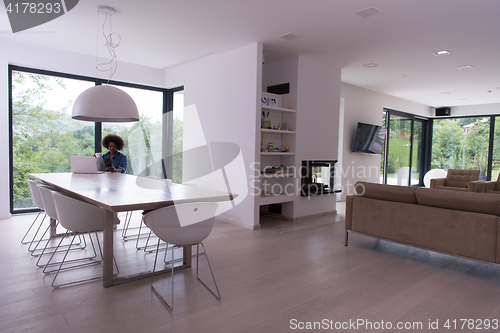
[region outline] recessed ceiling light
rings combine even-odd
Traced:
[[[433,53],[435,56],[448,55],[450,54],[450,52],[446,50],[443,50],[434,52]]]
[[[356,12],[355,13],[364,18],[365,18],[381,13],[381,11],[374,7],[370,7]]]
[[[457,68],[461,70],[468,69],[472,69],[475,67],[471,65],[466,65],[464,66],[460,66]]]
[[[379,66],[378,64],[374,63],[368,63],[361,66],[363,66],[369,68],[371,68]]]
[[[395,75],[395,78],[404,78],[408,77],[408,76],[404,74],[399,74],[401,75]]]
[[[441,94],[445,95],[446,94],[451,94],[451,92],[441,92]]]
[[[280,36],[279,37],[288,41],[294,40],[300,38],[301,36],[296,35],[292,33],[286,33],[288,34],[284,34]]]
[[[457,100],[464,101],[469,100],[466,98],[462,98]]]

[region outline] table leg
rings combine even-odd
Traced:
[[[183,268],[186,268],[191,267],[192,259],[192,246],[184,246],[183,249]]]
[[[108,210],[104,210],[104,221],[103,244],[103,287],[111,287],[113,284],[113,229],[113,222],[115,213]]]
[[[56,235],[56,233],[57,221],[55,219],[51,218],[50,218],[50,231],[49,235]]]

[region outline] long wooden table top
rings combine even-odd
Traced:
[[[115,212],[138,210],[151,210],[175,204],[206,201],[214,202],[231,200],[238,195],[193,186],[171,183],[162,180],[158,180],[117,173],[85,174],[61,173],[29,174],[33,178],[53,186],[59,190],[72,195],[85,201]]]

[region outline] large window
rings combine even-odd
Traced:
[[[488,173],[488,162],[490,131],[490,117],[463,117],[457,118],[434,119],[433,124],[432,147],[431,168],[444,169],[473,169],[480,170],[480,175],[481,179],[487,179]]]
[[[422,178],[429,169],[471,169],[480,170],[480,180],[496,180],[500,173],[500,116],[473,116],[434,118],[429,120],[413,115],[391,110],[384,110],[388,124],[387,152],[383,161],[385,183],[403,185],[422,185]]]
[[[137,104],[140,115],[140,121],[135,123],[96,123],[72,120],[71,113],[73,104],[78,95],[86,89],[98,84],[107,84],[99,79],[91,78],[13,66],[9,66],[10,92],[10,108],[11,152],[10,157],[11,213],[29,211],[34,209],[28,184],[29,173],[70,172],[70,166],[68,157],[72,155],[91,156],[100,149],[100,140],[108,133],[114,133],[122,136],[126,144],[122,152],[126,154],[128,159],[127,173],[146,176],[155,175],[158,179],[166,176],[163,160],[166,151],[164,143],[171,147],[173,141],[165,138],[173,136],[165,129],[163,120],[167,112],[166,101],[169,96],[172,100],[175,93],[182,95],[182,88],[172,90],[111,81],[110,83],[127,92]],[[179,100],[177,104],[178,113],[183,113]],[[182,128],[179,135],[182,139]]]

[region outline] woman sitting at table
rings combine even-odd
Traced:
[[[127,166],[127,156],[119,152],[119,150],[122,150],[125,144],[123,139],[119,136],[114,134],[107,134],[102,141],[102,146],[109,150],[106,154],[102,155],[102,159],[103,158],[106,165],[106,170],[110,172],[116,172],[125,173]]]

